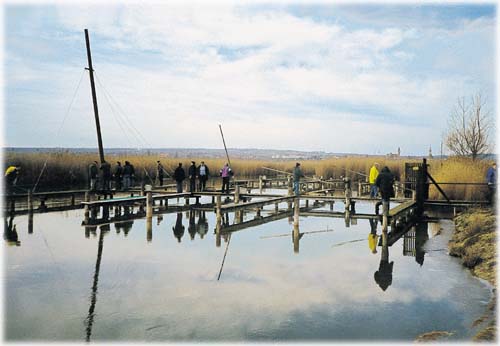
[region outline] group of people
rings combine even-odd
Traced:
[[[206,190],[206,183],[210,175],[210,171],[207,165],[202,160],[200,165],[196,166],[196,161],[192,161],[186,173],[180,162],[175,170],[173,177],[176,182],[177,192],[182,194],[183,190],[183,183],[186,178],[189,179],[189,192],[195,192],[198,185],[198,191],[202,192]],[[222,177],[222,187],[221,191],[224,193],[229,193],[229,185],[230,179],[234,174],[228,163],[226,163],[219,172],[220,177]],[[198,179],[198,184],[196,183]]]
[[[135,167],[128,161],[122,166],[121,162],[117,161],[113,171],[111,171],[111,165],[105,161],[98,165],[98,161],[95,161],[89,165],[89,187],[91,191],[97,191],[98,189],[102,191],[111,191],[111,183],[113,182],[116,190],[127,190],[134,185],[135,174]]]

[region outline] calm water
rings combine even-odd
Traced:
[[[287,218],[232,233],[220,281],[216,281],[227,244],[223,239],[220,247],[216,246],[214,213],[173,213],[153,218],[153,232],[148,235],[145,218],[118,227],[100,228],[87,234],[81,225],[83,210],[34,215],[33,233],[28,234],[28,216],[18,216],[13,221],[19,235],[20,246],[5,245],[5,300],[4,319],[6,341],[85,341],[135,340],[140,341],[190,341],[361,340],[413,340],[422,333],[438,330],[454,332],[452,339],[470,339],[475,332],[471,325],[485,310],[491,294],[488,286],[471,276],[456,260],[447,255],[446,243],[453,226],[451,221],[418,225],[417,247],[404,255],[403,238],[388,249],[388,262],[381,263],[381,257],[387,255],[380,246],[374,255],[368,246],[369,220],[361,220],[347,228],[344,219],[300,217],[301,236],[298,246],[292,242],[293,223]],[[372,212],[373,204],[357,204],[357,212]],[[245,220],[251,220],[255,214],[245,214]],[[336,203],[335,210],[342,210],[342,203]]]

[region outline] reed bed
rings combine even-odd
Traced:
[[[20,164],[22,168],[18,183],[21,188],[32,188],[40,176],[36,191],[74,188],[84,188],[88,181],[88,165],[99,158],[95,153],[72,153],[65,151],[48,153],[5,153],[4,169],[10,164]],[[367,177],[370,167],[376,162],[380,163],[380,168],[386,166],[395,174],[397,180],[404,181],[404,168],[406,162],[420,162],[420,160],[411,160],[407,158],[370,157],[353,156],[318,160],[300,160],[303,173],[308,177],[338,178],[345,176],[349,177],[354,181],[367,181]],[[180,161],[187,170],[191,161],[195,161],[197,165],[203,160],[210,170],[212,176],[216,176],[226,161],[222,158],[207,158],[193,157],[177,158],[160,156],[156,154],[142,154],[140,155],[106,155],[107,160],[114,167],[116,161],[129,161],[134,165],[136,173],[136,180],[147,183],[156,178],[156,161],[160,160],[168,173],[172,174]],[[484,183],[487,167],[492,162],[454,159],[446,160],[429,160],[430,167],[429,171],[438,182],[475,182]],[[295,165],[295,161],[232,159],[231,164],[237,178],[255,178],[261,175],[269,177],[274,177],[281,174],[263,168],[265,167],[291,173]],[[446,194],[452,199],[480,199],[484,197],[485,188],[476,186],[443,185]],[[435,199],[441,199],[439,192],[431,185],[430,198]],[[42,175],[40,175],[46,161],[46,166]]]

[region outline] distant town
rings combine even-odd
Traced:
[[[388,158],[419,158],[424,157],[421,155],[401,155],[401,148],[397,148],[394,153],[379,154],[375,155],[348,153],[336,153],[320,151],[305,151],[291,150],[263,149],[247,148],[249,149],[228,148],[228,152],[231,157],[242,159],[269,160],[318,160],[348,156],[365,157],[375,156],[379,157],[384,156]],[[160,157],[180,158],[191,157],[218,158],[226,158],[224,149],[190,148],[160,148],[144,149],[140,148],[136,149],[132,148],[111,148],[104,151],[108,154],[127,155],[156,155]],[[4,149],[8,152],[21,153],[41,153],[52,152],[87,153],[98,153],[97,148],[19,148],[9,147]],[[439,158],[440,155],[433,156],[431,148],[425,157],[431,157]],[[444,154],[442,157],[447,158]]]

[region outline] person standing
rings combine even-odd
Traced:
[[[108,162],[104,161],[105,162],[102,162],[100,167],[102,179],[102,191],[106,192],[110,191],[111,187],[110,188],[111,176],[111,166]]]
[[[7,168],[5,172],[5,178],[6,182],[7,192],[13,192],[14,187],[17,183],[18,178],[20,169],[20,165],[12,165]]]
[[[188,174],[190,183],[190,192],[192,193],[196,191],[196,184],[197,168],[195,164],[195,161],[191,161],[191,165],[188,170]]]
[[[159,183],[160,186],[163,186],[164,173],[164,169],[162,165],[158,159],[157,164],[157,176]]]
[[[116,164],[113,176],[115,184],[115,188],[117,191],[122,189],[122,182],[123,168],[120,161],[117,161]]]
[[[176,182],[177,188],[177,193],[182,193],[183,188],[182,185],[185,178],[185,172],[183,168],[182,167],[182,163],[179,163],[178,167],[175,169],[174,174],[174,178]]]
[[[95,191],[97,187],[98,173],[98,169],[97,167],[98,163],[99,162],[95,161],[89,165],[89,173],[90,185],[90,189],[91,191]]]
[[[378,193],[378,189],[375,183],[379,173],[378,169],[379,165],[376,161],[370,169],[369,175],[370,193],[370,198],[374,198],[376,197]]]
[[[382,204],[387,210],[389,210],[390,204],[390,198],[394,196],[394,190],[393,185],[395,178],[392,172],[391,173],[389,169],[386,165],[377,177],[375,184],[378,188],[380,192],[382,199]]]
[[[495,198],[496,186],[497,182],[496,163],[493,163],[491,167],[489,167],[487,171],[486,180],[488,187],[488,200],[490,205],[493,205]]]
[[[133,173],[134,170],[129,161],[125,161],[125,163],[123,167],[123,190],[128,190],[131,186],[131,181]]]
[[[198,167],[199,185],[199,190],[201,191],[205,191],[206,185],[206,183],[208,179],[209,173],[209,168],[205,165],[204,161],[201,161],[201,165]]]
[[[228,163],[225,163],[224,167],[220,170],[220,175],[222,178],[222,187],[221,191],[223,194],[225,190],[227,194],[228,192],[229,194],[229,184],[230,178],[233,174],[233,172]]]
[[[293,176],[294,180],[293,182],[294,186],[294,192],[296,196],[298,196],[300,191],[300,178],[305,176],[300,168],[300,163],[297,162],[293,172]]]

